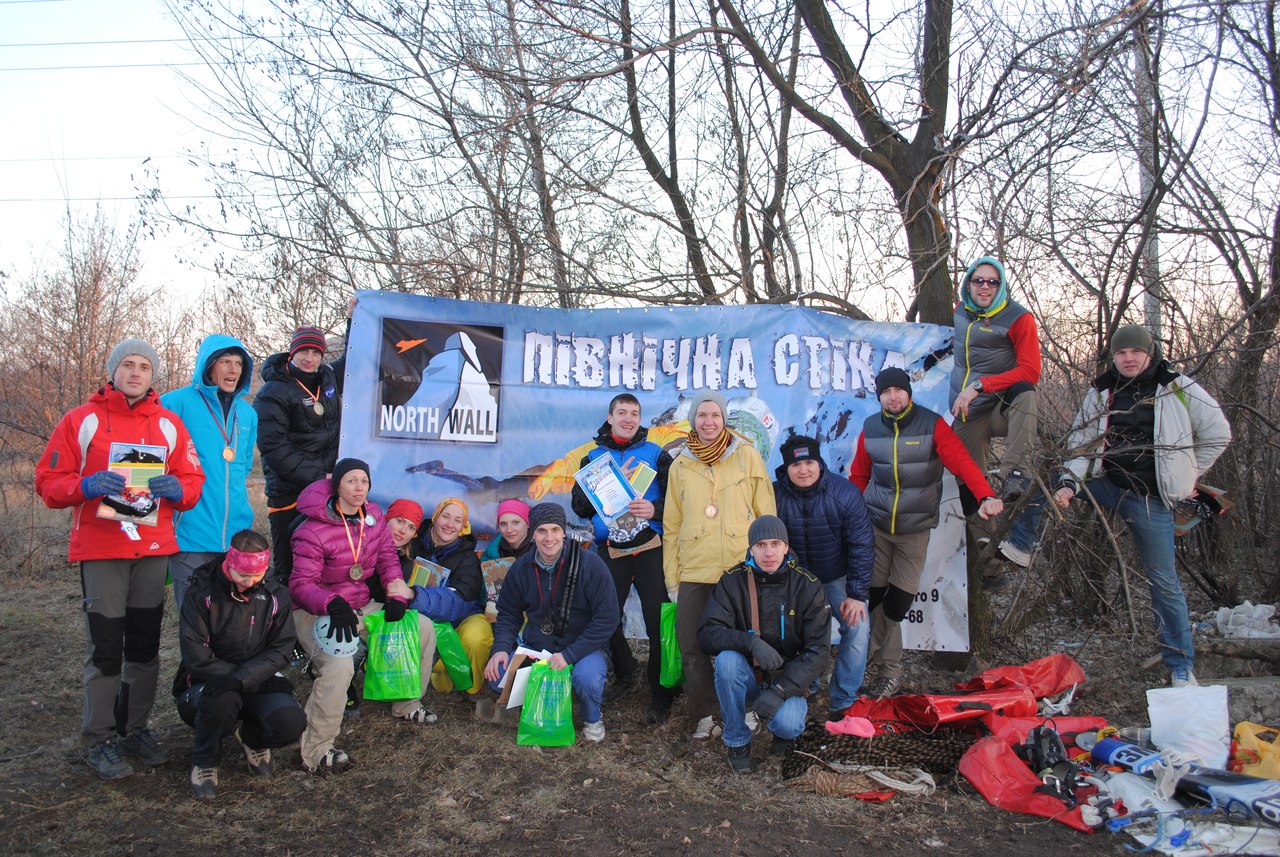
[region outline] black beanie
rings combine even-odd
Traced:
[[[821,455],[819,442],[814,438],[803,435],[794,435],[786,440],[780,449],[783,466],[789,466],[794,463],[804,461],[817,461],[820,465],[825,466]]]
[[[875,378],[876,397],[880,397],[887,388],[896,387],[904,390],[908,395],[912,395],[912,390],[910,377],[904,369],[897,367],[886,367]]]
[[[332,472],[331,482],[333,490],[336,496],[338,487],[343,477],[350,472],[356,470],[363,471],[369,477],[371,483],[371,475],[369,465],[362,460],[354,458],[345,458],[340,460],[336,463]]]
[[[533,506],[529,513],[529,531],[534,531],[540,526],[546,524],[558,525],[563,529],[567,529],[567,517],[563,508],[558,504],[551,502],[544,502]]]

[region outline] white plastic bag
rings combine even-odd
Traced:
[[[1147,694],[1152,743],[1160,750],[1173,750],[1196,759],[1199,763],[1212,768],[1224,769],[1228,760],[1231,740],[1228,710],[1227,687],[1220,685],[1148,689]]]

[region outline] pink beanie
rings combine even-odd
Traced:
[[[497,518],[501,518],[505,514],[515,514],[524,520],[526,524],[529,522],[530,508],[525,502],[517,499],[508,499],[500,502],[497,508]]]

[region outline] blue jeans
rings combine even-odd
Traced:
[[[855,702],[864,677],[868,651],[870,628],[869,618],[865,618],[856,625],[851,626],[844,623],[840,613],[840,605],[847,598],[845,577],[823,584],[833,615],[839,624],[840,640],[829,688],[829,706],[832,710],[848,708]]]
[[[757,681],[753,669],[746,656],[736,651],[726,650],[715,656],[714,683],[721,710],[724,744],[728,747],[740,747],[750,743],[752,735],[745,722],[746,707],[759,696],[765,685]],[[793,696],[786,699],[766,726],[777,739],[792,740],[804,731],[808,709],[807,700],[802,696]]]
[[[1102,509],[1119,513],[1132,535],[1149,582],[1162,660],[1169,671],[1193,668],[1194,652],[1186,603],[1177,573],[1174,546],[1173,513],[1158,496],[1143,496],[1120,487],[1104,477],[1089,480],[1080,488],[1095,499]],[[1015,520],[1008,538],[1017,547],[1030,551],[1035,538],[1044,501],[1041,495]]]
[[[584,723],[593,723],[602,720],[601,704],[607,673],[607,663],[602,650],[597,650],[590,653],[572,665],[572,689],[581,706],[580,712]],[[490,687],[501,694],[502,684],[506,672],[505,667],[497,682],[490,682]]]

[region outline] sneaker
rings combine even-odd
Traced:
[[[692,735],[693,740],[707,740],[719,736],[722,732],[721,727],[716,723],[712,715],[707,715],[699,720]]]
[[[900,687],[899,679],[895,677],[885,675],[877,678],[867,691],[868,696],[876,698],[883,698],[892,696],[896,694]]]
[[[422,725],[427,724],[435,724],[438,720],[438,716],[425,706],[420,705],[414,710],[401,716],[401,718],[416,724]]]
[[[1193,672],[1189,668],[1184,667],[1172,670],[1171,677],[1171,682],[1170,686],[1174,688],[1193,686],[1198,686],[1198,682]]]
[[[841,722],[846,716],[848,709],[847,707],[843,708],[830,708],[828,713],[827,720],[829,722]]]
[[[583,727],[582,733],[583,739],[589,742],[596,743],[603,741],[606,735],[606,729],[602,720],[591,723],[585,723]]]
[[[746,726],[753,736],[759,731],[759,725],[760,727],[758,716],[754,711],[748,710],[745,715],[744,720]]]
[[[119,740],[119,749],[124,752],[139,757],[147,766],[156,766],[164,764],[167,760],[167,753],[158,743],[150,729],[144,727],[133,732]]]
[[[269,749],[257,750],[251,748],[243,742],[238,728],[235,733],[235,738],[241,745],[244,751],[250,773],[255,776],[269,776],[272,772],[273,768],[271,760],[271,753]]]
[[[669,718],[672,705],[672,698],[668,696],[655,696],[652,700],[644,715],[644,720],[647,725],[656,726],[665,723]]]
[[[104,780],[117,780],[131,776],[134,772],[131,766],[123,759],[116,742],[112,740],[107,740],[87,749],[84,756],[86,764]]]
[[[639,677],[636,671],[626,676],[615,676],[614,681],[605,688],[602,699],[604,705],[613,705],[625,696],[636,690],[639,685]]]
[[[349,754],[332,746],[320,759],[316,766],[309,766],[304,763],[304,769],[309,773],[314,774],[339,772],[346,768],[350,762]]]
[[[1030,481],[1020,470],[1015,468],[1004,478],[1000,493],[1000,499],[1007,504],[1015,502],[1028,492],[1030,488]]]
[[[1011,563],[1022,568],[1029,568],[1031,561],[1031,552],[1018,547],[1008,540],[1003,540],[998,544],[998,549],[1005,559]]]
[[[754,765],[750,756],[751,750],[751,742],[740,747],[727,747],[728,764],[735,774],[748,774],[754,772]]]
[[[206,768],[193,765],[190,776],[190,789],[192,796],[198,799],[211,799],[217,796],[217,768],[210,767]]]
[[[771,744],[770,753],[771,756],[783,756],[789,754],[793,749],[795,743],[794,739],[782,739],[775,737]]]

